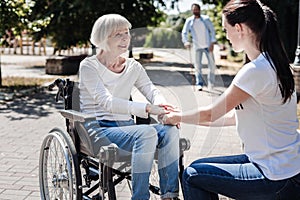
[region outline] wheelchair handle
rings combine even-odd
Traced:
[[[60,89],[61,87],[62,89],[64,85],[65,87],[66,81],[63,79],[59,78],[57,79],[52,83],[48,86],[48,90],[51,91],[52,91],[54,87],[58,87]]]
[[[66,81],[63,79],[59,78],[57,79],[52,83],[48,86],[48,90],[51,91],[52,91],[54,87],[57,87],[58,88],[58,92],[57,92],[55,100],[56,100],[57,103],[58,101],[59,96],[62,96],[60,95],[64,96],[64,88],[66,84]]]

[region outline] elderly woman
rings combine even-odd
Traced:
[[[102,138],[116,144],[123,151],[132,153],[132,187],[133,189],[132,200],[140,200],[149,199],[149,177],[156,149],[158,152],[158,164],[160,180],[161,198],[166,199],[176,198],[178,195],[178,178],[179,130],[174,126],[158,124],[150,125],[136,125],[131,115],[133,115],[144,118],[148,118],[148,114],[159,115],[163,114],[174,108],[166,104],[164,98],[150,80],[141,64],[132,58],[126,58],[121,55],[128,50],[131,38],[129,30],[131,26],[130,22],[122,16],[115,14],[108,14],[100,17],[94,24],[91,35],[91,41],[99,50],[97,54],[83,60],[80,65],[79,75],[80,103],[80,107],[82,112],[94,115],[101,130],[95,138]],[[133,87],[136,87],[146,98],[151,103],[135,102],[129,100]]]

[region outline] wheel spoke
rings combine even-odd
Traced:
[[[75,147],[73,142],[68,133],[66,133],[57,129],[53,129],[45,139],[43,143],[41,155],[40,159],[42,160],[40,164],[40,181],[41,193],[42,199],[50,200],[54,199],[61,200],[78,199],[78,193],[79,191],[81,196],[81,191],[78,190],[78,184],[81,184],[81,174],[79,170],[77,170],[79,166],[77,159],[77,155]],[[79,171],[78,175],[76,174],[76,170]],[[78,183],[78,176],[80,180]]]

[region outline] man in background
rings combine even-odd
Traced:
[[[201,9],[199,4],[194,3],[191,8],[192,10],[193,16],[189,17],[185,22],[182,32],[182,41],[185,47],[189,49],[192,47],[193,53],[195,60],[194,66],[195,68],[195,76],[196,80],[195,84],[197,90],[201,91],[204,85],[204,81],[202,75],[202,59],[203,53],[207,56],[209,72],[208,75],[208,85],[207,83],[208,90],[213,90],[215,79],[215,64],[214,60],[213,53],[214,44],[216,43],[215,32],[213,25],[209,17],[205,15],[201,15]],[[188,39],[188,33],[191,33],[192,38],[192,46],[191,44]]]

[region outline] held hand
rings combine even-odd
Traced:
[[[173,112],[179,112],[180,110],[176,107],[170,104],[160,104],[159,106],[164,108],[166,111]]]
[[[166,114],[160,114],[162,115],[158,115],[157,120],[158,118],[159,123],[164,124],[163,119],[165,115]]]
[[[162,120],[161,118],[161,123],[166,124],[180,126],[181,118],[181,112],[171,112],[171,113],[163,115]]]
[[[155,105],[147,104],[146,108],[146,112],[147,112],[154,115],[160,115],[168,113],[170,111],[167,111],[164,107],[157,105]]]
[[[167,116],[166,114],[161,114],[163,115],[158,115],[158,121],[162,124],[167,124],[163,122],[165,121],[163,120],[166,120]],[[177,123],[176,126],[179,130],[181,127],[180,123]]]

